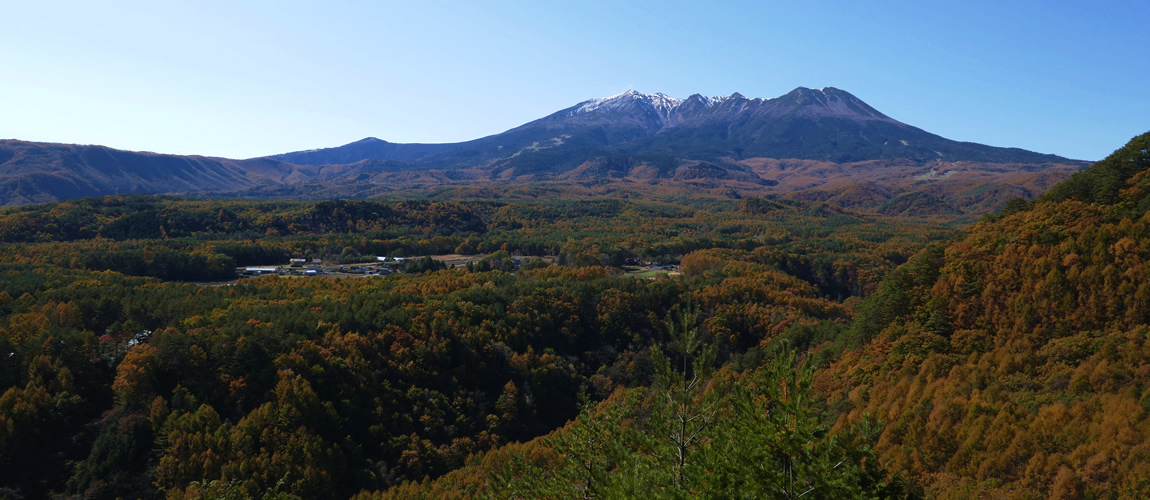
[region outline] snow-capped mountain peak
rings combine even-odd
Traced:
[[[680,124],[698,117],[706,110],[727,114],[732,113],[740,114],[749,113],[761,118],[769,116],[782,116],[793,112],[805,117],[824,116],[861,121],[877,120],[897,123],[847,92],[831,87],[817,89],[798,87],[785,95],[774,98],[749,98],[737,92],[724,96],[704,96],[696,93],[685,99],[675,98],[662,93],[647,94],[632,89],[610,97],[590,99],[558,113],[557,117],[574,117],[587,114],[622,113],[650,120],[649,125],[659,129],[664,126]]]
[[[569,113],[572,115],[591,112],[599,110],[616,110],[632,104],[639,104],[648,106],[660,114],[664,116],[679,106],[684,100],[668,96],[662,93],[646,94],[631,89],[623,93],[608,97],[592,99],[579,104]]]
[[[770,99],[755,98],[749,99],[737,92],[723,96],[704,96],[696,93],[687,99],[675,98],[662,93],[647,94],[632,89],[628,91],[608,97],[591,99],[578,104],[568,111],[567,116],[572,116],[580,114],[598,111],[610,111],[619,110],[629,105],[637,104],[648,107],[665,118],[687,101],[695,98],[705,108],[715,107],[731,100],[740,99],[745,99],[753,101],[769,101]]]

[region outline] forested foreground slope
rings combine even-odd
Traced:
[[[862,349],[850,351],[819,377],[823,388],[851,411],[840,419],[840,426],[869,414],[887,421],[876,448],[884,463],[917,479],[935,497],[1062,498],[1147,498],[1150,494],[1150,230],[1150,133],[1138,137],[1103,161],[1078,174],[1032,204],[1015,203],[997,218],[975,225],[961,242],[927,249],[890,276],[857,312],[853,329],[874,339]]]

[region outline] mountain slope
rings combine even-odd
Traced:
[[[1132,189],[1128,184],[1132,178],[1150,169],[1150,134],[1142,134],[1134,139],[1102,161],[1085,170],[1079,172],[1044,196],[1043,201],[1058,202],[1072,199],[1088,203],[1113,204],[1123,199],[1123,190]],[[1150,206],[1139,205],[1137,209],[1143,212],[1150,210]]]
[[[673,150],[687,149],[697,144],[723,150],[736,157],[792,158],[844,162],[898,158],[928,161],[1024,162],[1029,163],[1067,161],[1054,155],[1044,155],[1018,149],[999,148],[977,144],[952,141],[899,122],[882,114],[848,92],[832,88],[818,90],[799,88],[776,99],[747,99],[736,95],[717,106],[683,116],[681,122],[665,129],[652,142],[652,146]]]

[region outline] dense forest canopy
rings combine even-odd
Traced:
[[[855,323],[870,341],[861,349],[849,351],[822,373],[820,382],[833,405],[843,408],[839,426],[876,414],[889,420],[877,444],[878,455],[893,468],[917,477],[930,496],[1024,498],[1146,498],[1150,492],[1150,299],[1148,190],[1150,178],[1149,134],[1144,134],[1031,205],[1022,202],[970,229],[962,241],[925,250],[893,274],[856,309]]]
[[[9,497],[200,498],[624,497],[732,497],[1145,498],[1150,492],[1150,296],[1149,133],[1032,203],[1018,202],[964,231],[908,218],[860,215],[832,204],[748,197],[736,202],[677,203],[596,198],[525,200],[231,201],[133,195],[83,199],[0,210],[0,492]],[[344,263],[446,254],[470,256],[485,265],[412,267],[388,277],[271,277],[235,280],[236,267],[287,263],[293,257]],[[646,263],[677,264],[677,275],[646,279],[631,270]],[[548,257],[518,269],[503,263],[513,257]]]

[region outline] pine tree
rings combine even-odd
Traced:
[[[669,486],[681,493],[689,492],[698,472],[693,456],[706,438],[722,401],[719,391],[708,390],[714,370],[717,349],[705,342],[703,334],[699,327],[700,308],[689,304],[668,313],[665,321],[673,357],[668,357],[657,347],[651,347],[651,356],[655,371],[656,402],[648,423],[650,430],[656,441],[653,457],[659,469],[669,473]]]

